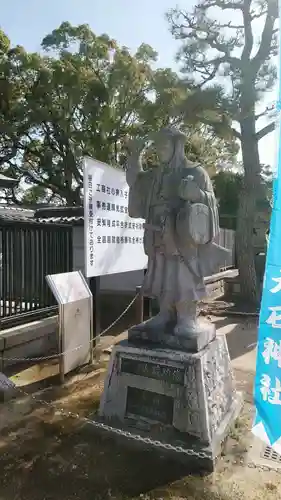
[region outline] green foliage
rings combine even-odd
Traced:
[[[133,55],[126,47],[121,47],[107,35],[96,36],[87,25],[74,26],[66,22],[43,39],[42,46],[45,55],[28,53],[21,47],[11,48],[9,41],[2,31],[0,37],[0,73],[4,75],[0,83],[0,161],[1,171],[22,180],[21,186],[8,194],[8,200],[32,203],[37,200],[80,205],[83,182],[82,160],[85,155],[122,167],[126,159],[126,139],[138,136],[144,136],[168,124],[180,124],[189,136],[187,152],[192,158],[205,164],[213,171],[218,161],[227,160],[236,153],[235,144],[232,138],[226,139],[214,131],[216,125],[202,123],[202,117],[205,112],[211,114],[213,105],[209,91],[199,91],[182,84],[177,75],[168,68],[154,70],[153,66],[158,54],[148,45],[142,44]],[[190,111],[182,116],[182,102]],[[156,162],[152,154],[147,160],[148,164]],[[24,194],[22,188],[24,182]]]
[[[170,10],[167,15],[173,36],[182,43],[177,58],[181,65],[182,72],[186,75],[185,80],[199,88],[207,85],[210,89],[210,96],[217,105],[217,110],[230,126],[233,119],[241,124],[251,116],[256,122],[267,113],[255,114],[255,104],[263,98],[265,93],[272,89],[277,79],[277,73],[273,58],[278,52],[277,34],[278,4],[277,0],[263,0],[259,1],[249,0],[200,0],[189,13],[177,7]],[[256,132],[256,140],[259,140],[275,128],[273,122]],[[222,21],[222,15],[241,20],[236,22],[231,21],[226,22]],[[256,20],[264,24],[261,32],[257,33]],[[240,134],[232,130],[235,135],[243,141],[243,127]],[[218,125],[222,124],[218,119]]]
[[[215,194],[219,202],[219,206],[220,214],[230,216],[236,217],[238,209],[239,201],[239,192],[240,192],[243,180],[243,176],[240,174],[226,171],[222,171],[215,175],[213,179]]]

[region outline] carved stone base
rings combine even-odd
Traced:
[[[1,372],[0,373],[0,403],[3,403],[8,401],[11,399],[15,398],[18,394],[18,392],[15,384],[5,375]]]
[[[132,327],[128,332],[128,342],[131,344],[136,345],[144,342],[148,344],[156,344],[158,347],[167,348],[178,350],[182,350],[190,352],[198,352],[205,348],[206,346],[216,338],[216,332],[215,325],[206,321],[206,320],[200,318],[197,323],[198,325],[198,330],[195,336],[190,335],[190,337],[184,336],[176,336],[173,334],[169,334],[166,332],[154,330],[146,331],[140,330],[136,327]]]
[[[220,447],[227,434],[229,427],[240,411],[242,396],[236,393],[225,336],[219,336],[204,349],[198,353],[190,353],[143,344],[138,347],[130,345],[127,341],[119,342],[112,353],[99,412],[100,418],[111,425],[128,430],[131,426],[130,432],[134,433],[170,444],[169,451],[175,454],[177,459],[197,463],[197,470],[213,470],[215,458],[220,452]],[[178,453],[172,448],[179,445],[186,450],[194,449],[196,454]]]

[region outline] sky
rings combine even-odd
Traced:
[[[179,3],[185,7],[191,8],[194,0],[182,0],[178,3],[171,0],[144,0],[140,1],[124,0],[52,0],[45,1],[39,0],[12,0],[6,1],[2,0],[0,23],[0,27],[9,37],[13,44],[23,45],[27,51],[38,51],[43,37],[57,27],[64,21],[68,21],[74,25],[87,23],[96,34],[106,33],[120,44],[128,47],[133,51],[143,42],[150,44],[159,54],[158,65],[162,67],[168,66],[178,70],[175,60],[175,54],[179,46],[169,32],[168,25],[164,15],[167,10]],[[261,163],[274,164],[276,155],[275,135],[271,134],[260,142]],[[275,100],[275,91],[267,97],[267,103]]]

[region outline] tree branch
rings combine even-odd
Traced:
[[[267,125],[256,133],[256,137],[257,141],[261,140],[264,137],[270,133],[275,130],[275,122],[271,122],[271,123]]]
[[[241,140],[242,137],[241,136],[240,132],[237,131],[237,130],[232,127],[231,130],[231,131],[234,136],[235,137],[240,140]]]
[[[209,4],[200,6],[201,10],[206,10],[212,7],[218,7],[222,9],[223,10],[239,10],[243,11],[244,7],[244,2],[237,3],[231,2],[227,2],[215,0],[213,2],[209,2],[207,3]],[[250,11],[250,15],[251,21],[261,18],[266,13],[266,9],[262,6],[261,5],[261,10],[258,12],[254,11]],[[220,24],[221,27],[224,28],[243,29],[245,27],[242,25],[232,25],[230,20],[230,22],[225,24]]]
[[[268,2],[268,9],[263,31],[261,38],[260,46],[255,56],[252,60],[252,67],[255,73],[256,73],[260,70],[261,66],[265,60],[267,60],[270,55],[272,39],[274,35],[275,30],[274,29],[275,22],[278,17],[278,9],[277,0],[273,0]]]
[[[225,2],[225,0],[215,0],[211,1],[208,1],[201,4],[200,5],[200,9],[205,10],[206,10],[212,7],[218,7],[222,9],[223,10],[231,9],[232,10],[242,10],[244,5],[244,1],[239,2],[231,1]]]
[[[256,115],[255,116],[255,120],[257,121],[264,116],[268,115],[268,114],[270,110],[267,107],[265,110],[260,113]]]
[[[14,158],[17,154],[18,148],[18,144],[14,144],[11,148],[11,151],[0,158],[0,166],[5,165],[3,164],[7,163]]]
[[[242,60],[245,64],[250,58],[251,53],[253,48],[253,35],[251,21],[251,16],[250,12],[251,0],[245,0],[244,5],[242,12],[244,28],[244,33],[245,41],[244,46],[241,57],[241,62]]]
[[[209,65],[217,62],[218,64],[223,63],[227,63],[231,64],[233,68],[241,69],[241,61],[239,58],[230,55],[229,46],[229,42],[224,43],[223,41],[219,41],[219,30],[221,26],[206,19],[205,27],[203,21],[198,28],[198,23],[193,20],[190,15],[184,12],[185,11],[180,11],[179,15],[184,19],[187,25],[182,24],[177,26],[177,29],[181,31],[182,33],[181,39],[195,39],[199,42],[206,44],[206,43],[213,49],[219,52],[224,54],[222,58],[220,55],[205,63]],[[185,29],[191,31],[188,33],[183,33]],[[204,34],[203,39],[199,34],[200,32]],[[215,30],[212,28],[216,28]]]

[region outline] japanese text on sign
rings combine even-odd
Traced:
[[[260,390],[263,400],[271,404],[281,404],[280,395],[281,389],[279,377],[272,377],[270,375],[263,373],[260,376]],[[263,341],[263,347],[261,351],[262,358],[265,365],[270,367],[271,363],[275,362],[277,367],[281,369],[281,340],[276,340],[268,335]],[[267,307],[267,311],[265,322],[268,325],[273,329],[281,329],[281,305],[273,305]],[[272,276],[270,281],[275,284],[268,289],[269,296],[278,294],[277,302],[281,301],[281,277],[274,277]],[[272,378],[275,380],[275,386],[272,385]]]
[[[142,269],[146,267],[147,259],[143,249],[143,243],[144,221],[139,219],[131,219],[128,214],[128,206],[129,188],[126,181],[124,172],[92,159],[86,159],[84,170],[84,186],[85,200],[84,204],[85,224],[85,249],[86,275],[90,277]]]
[[[280,452],[279,443],[281,435],[280,427],[281,409],[278,409],[281,405],[281,337],[280,333],[281,325],[281,276],[277,276],[280,271],[277,266],[270,265],[267,269],[260,317],[257,370],[255,388],[255,400],[257,411],[253,432],[262,439],[266,436],[276,451]]]
[[[279,85],[276,109],[277,110],[275,127],[276,141],[276,161],[273,167],[273,205],[271,216],[270,229],[266,254],[266,262],[260,311],[257,351],[257,359],[255,385],[255,397],[256,415],[252,431],[255,435],[271,446],[277,453],[281,454],[281,400],[280,396],[281,390],[281,375],[280,371],[281,365],[280,353],[281,349],[281,257],[280,249],[281,243],[280,227],[281,223],[281,130],[280,124],[281,82],[281,55],[279,46]],[[281,4],[278,8],[280,14]]]

